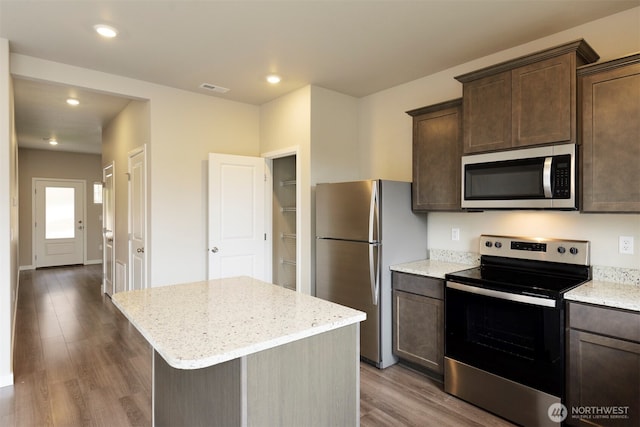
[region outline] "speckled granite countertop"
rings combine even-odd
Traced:
[[[422,260],[390,266],[390,270],[406,273],[444,279],[446,274],[466,269],[473,268],[475,265],[457,263],[435,260]]]
[[[565,294],[565,299],[568,300],[588,303],[629,310],[640,312],[640,286],[636,286],[632,284],[627,284],[593,280],[570,291]]]
[[[637,280],[637,270],[612,268],[608,267],[594,267],[594,271],[597,271],[599,277],[606,277],[621,278],[635,281],[631,283],[620,283],[607,280],[593,280],[572,290],[565,294],[565,298],[569,300],[588,303],[640,312],[640,286],[636,284]],[[444,279],[446,274],[474,267],[478,264],[459,263],[428,259],[390,266],[391,270],[395,271]],[[464,259],[474,260],[468,256]]]
[[[112,299],[114,303],[166,361],[170,366],[180,369],[195,369],[207,367],[365,320],[366,314],[359,311],[247,277],[229,278],[125,292],[115,294]]]

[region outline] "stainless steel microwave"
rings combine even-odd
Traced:
[[[471,209],[548,209],[571,210],[577,209],[576,186],[577,173],[576,168],[576,144],[562,144],[488,153],[467,155],[462,157],[462,208]]]

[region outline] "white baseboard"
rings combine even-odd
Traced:
[[[24,266],[19,266],[19,271],[34,270],[35,270],[35,265],[22,265]]]
[[[94,260],[88,260],[84,262],[84,265],[91,265],[98,264],[102,264],[102,260],[100,259],[96,259]]]

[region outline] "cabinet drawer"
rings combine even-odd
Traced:
[[[423,276],[393,271],[392,274],[392,279],[393,289],[438,299],[444,299],[444,280]]]
[[[573,329],[578,329],[631,341],[640,342],[640,313],[626,311],[608,307],[602,307],[570,302],[568,306],[568,311],[569,327]]]

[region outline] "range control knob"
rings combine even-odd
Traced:
[[[491,248],[493,245],[491,241],[487,241],[486,240],[485,245],[487,248]]]
[[[494,248],[500,249],[502,247],[502,243],[498,241],[496,241],[494,245],[496,247]]]
[[[557,253],[564,254],[566,251],[565,247],[561,246],[559,247],[558,247],[557,251],[559,252]]]
[[[570,249],[570,253],[574,255],[578,254],[579,251],[578,250],[576,247],[571,247]]]

